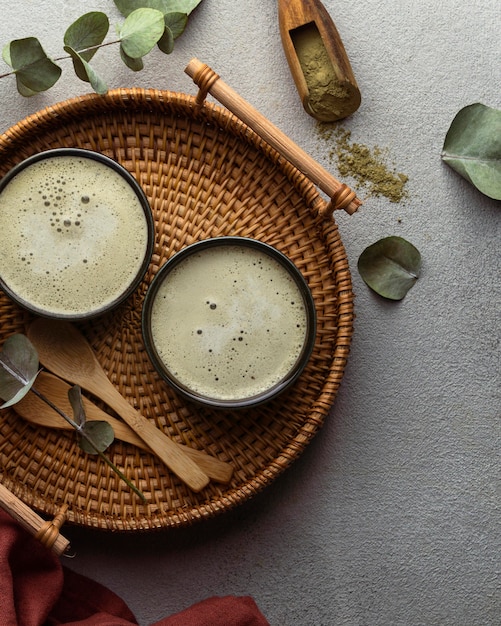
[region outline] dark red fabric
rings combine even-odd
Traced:
[[[63,567],[61,572],[62,578],[62,588],[61,593],[53,607],[45,626],[54,626],[58,625],[71,626],[132,626],[137,624],[136,619],[123,600],[104,586],[67,568]]]
[[[57,558],[18,526],[10,516],[0,510],[0,625],[5,626],[37,626],[44,624],[52,608],[61,594],[63,582],[60,563]]]
[[[0,626],[137,626],[138,622],[124,601],[107,588],[92,580],[63,567],[59,559],[25,531],[6,513],[0,509]],[[151,626],[269,626],[268,622],[259,610],[253,599],[247,596],[225,596],[206,599],[174,615],[168,616]]]
[[[179,613],[166,618],[158,622],[154,626],[269,626],[269,623],[259,611],[253,599],[249,597],[226,596],[209,598]]]

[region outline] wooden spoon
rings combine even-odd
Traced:
[[[46,427],[73,431],[73,427],[45,402],[33,393],[29,393],[13,407],[19,415],[31,423]],[[105,420],[112,426],[116,438],[150,452],[149,446],[125,423],[111,416],[88,399],[82,396],[86,416],[87,420]],[[38,376],[35,385],[36,389],[49,399],[55,405],[70,416],[72,415],[72,408],[68,398],[69,385],[60,378],[48,372],[42,371]],[[189,457],[193,459],[206,474],[214,481],[225,484],[230,482],[233,472],[232,466],[202,451],[182,444],[177,443]]]
[[[201,491],[209,482],[209,478],[193,460],[163,432],[134,409],[115,387],[107,377],[92,349],[86,340],[73,325],[67,321],[39,318],[29,326],[27,334],[37,351],[41,363],[52,372],[68,381],[78,385],[101,399],[114,409],[176,476],[188,485],[195,492]]]
[[[333,122],[344,118],[356,111],[360,107],[361,96],[343,43],[331,18],[320,0],[278,0],[278,8],[280,32],[284,50],[292,75],[305,110],[317,120],[325,122]]]

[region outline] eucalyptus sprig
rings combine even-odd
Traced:
[[[80,448],[87,454],[96,454],[127,484],[130,489],[145,502],[145,497],[137,488],[104,453],[114,439],[114,432],[112,426],[106,421],[87,421],[81,395],[81,390],[79,386],[72,387],[68,392],[68,396],[73,412],[73,419],[33,386],[40,371],[38,354],[34,346],[24,334],[14,334],[6,340],[0,353],[0,396],[4,401],[0,409],[9,407],[20,401],[27,393],[32,392],[54,410],[74,428],[77,434]]]
[[[119,46],[120,57],[127,67],[135,72],[144,68],[143,58],[156,46],[165,54],[170,54],[174,48],[174,42],[185,30],[190,13],[202,0],[114,0],[114,3],[126,20],[116,26],[116,39],[105,41],[110,28],[110,20],[104,12],[94,11],[84,14],[69,26],[64,34],[63,49],[66,55],[53,59],[47,54],[37,37],[29,37],[10,41],[3,47],[2,58],[13,70],[0,75],[0,79],[15,74],[17,90],[22,96],[29,97],[49,89],[58,81],[62,74],[59,61],[71,60],[75,73],[80,80],[90,83],[93,90],[99,94],[105,94],[108,89],[107,84],[90,62],[98,50],[106,46]]]

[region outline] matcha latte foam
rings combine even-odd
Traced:
[[[155,279],[152,292],[147,295],[145,334],[154,361],[169,381],[202,402],[234,404],[268,394],[272,389],[280,390],[297,377],[309,355],[314,314],[309,292],[297,269],[277,251],[256,241],[230,237],[202,241],[179,254],[184,257],[161,271]]]
[[[0,183],[0,277],[4,290],[21,304],[42,315],[76,318],[90,317],[115,305],[128,295],[145,272],[151,253],[152,231],[151,214],[146,198],[132,176],[117,163],[99,154],[82,150],[62,149],[38,154],[11,171]]]

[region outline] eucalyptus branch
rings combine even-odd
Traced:
[[[86,440],[96,453],[127,485],[143,502],[147,502],[144,495],[102,451],[98,443],[96,443],[92,436],[85,430],[84,425],[78,423],[71,418],[47,397],[33,386],[29,390],[54,410],[76,430],[79,436]]]
[[[120,44],[120,39],[116,39],[111,41],[102,43],[98,45],[88,47],[84,49],[79,51],[80,55],[95,54],[99,49],[110,46],[114,46]],[[72,57],[68,53],[68,55],[57,57],[52,60],[55,62],[70,60]],[[11,72],[11,74],[15,72]]]
[[[32,392],[74,428],[80,438],[79,443],[81,449],[85,452],[98,455],[127,485],[142,501],[146,501],[144,496],[113,462],[104,454],[104,450],[111,444],[114,439],[113,427],[106,421],[87,421],[83,404],[80,387],[76,386],[69,389],[68,396],[73,412],[73,420],[44,394],[33,386],[40,372],[38,353],[27,337],[21,334],[13,334],[5,341],[0,356],[0,395],[5,401],[0,408],[6,408],[14,405],[21,401],[27,393]],[[90,434],[89,429],[98,439]]]
[[[120,43],[120,39],[98,44],[100,45],[90,46],[80,51],[81,55],[91,54],[95,54],[99,49],[104,47],[117,45]],[[51,60],[56,63],[63,61],[71,60],[72,56],[69,54],[57,57]],[[0,73],[0,79],[16,75],[19,70],[13,70],[4,73]]]
[[[110,24],[108,16],[102,12],[95,11],[84,14],[68,27],[64,35],[64,50],[69,54],[52,59],[48,56],[37,37],[12,40],[3,47],[2,54],[3,60],[13,69],[0,75],[0,79],[15,75],[18,92],[22,95],[28,97],[51,88],[60,78],[62,71],[58,64],[60,61],[72,59],[74,72],[83,81],[88,82],[97,93],[104,94],[108,89],[107,84],[90,63],[95,53],[101,48],[118,45],[121,59],[130,70],[139,71],[143,69],[143,59],[156,45],[164,54],[170,54],[174,48],[174,42],[185,30],[190,13],[202,0],[117,0],[113,0],[116,6],[125,18],[124,22],[117,26],[118,39],[104,43],[109,30]]]

